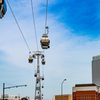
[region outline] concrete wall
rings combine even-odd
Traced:
[[[100,86],[100,59],[96,59],[98,60],[93,60],[92,63],[92,83],[94,83],[98,86]]]

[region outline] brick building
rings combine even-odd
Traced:
[[[66,95],[62,95],[62,100],[72,100],[72,95],[68,94],[64,94]],[[61,100],[61,95],[55,95],[55,100]]]
[[[92,84],[76,84],[75,87],[72,88],[73,100],[100,100],[100,87],[96,86],[98,85]]]

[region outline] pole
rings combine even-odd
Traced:
[[[34,55],[32,55],[37,57],[37,74],[36,78],[35,91],[35,98],[33,99],[38,100],[42,100],[41,89],[41,83],[42,77],[40,75],[40,70],[39,61],[39,57],[43,55],[42,52],[43,51],[33,51],[34,53]],[[33,58],[34,58],[34,57],[33,56]]]
[[[65,80],[66,82],[66,80],[65,78],[61,84],[61,100],[63,100],[63,84]]]
[[[38,99],[38,100],[42,100],[41,93],[41,81],[40,72],[39,61],[39,57],[41,54],[40,53],[42,52],[38,52],[35,54],[37,57],[37,75],[36,79],[35,92],[35,100]],[[37,82],[38,82],[38,83],[37,84]],[[40,89],[37,89],[38,88]],[[37,93],[38,93],[38,94],[37,95]]]
[[[3,83],[3,100],[4,100],[5,93],[5,89],[15,88],[16,86],[16,88],[19,87],[25,86],[26,87],[28,85],[21,85],[8,87],[5,87],[5,83]]]
[[[61,100],[63,100],[62,94],[63,96],[63,87],[62,83],[63,85],[63,81],[61,84]]]
[[[4,100],[4,95],[5,83],[3,83],[3,100]]]

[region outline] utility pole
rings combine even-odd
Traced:
[[[3,83],[3,100],[4,100],[4,95],[5,89],[4,91],[5,87],[5,83]]]
[[[28,85],[19,85],[15,86],[5,87],[5,83],[3,83],[3,100],[4,100],[5,93],[5,89],[16,88],[25,86],[26,87]]]

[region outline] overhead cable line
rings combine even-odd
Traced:
[[[47,21],[47,17],[48,5],[48,0],[47,0],[46,5],[46,12],[45,23],[45,33],[46,33]]]
[[[29,52],[31,52],[31,51],[25,38],[21,29],[15,16],[9,3],[8,0],[6,0],[11,11],[16,23],[18,27],[23,38],[26,44],[28,49],[29,49]]]
[[[31,5],[32,11],[33,21],[35,33],[36,42],[37,48],[37,52],[38,50],[38,46],[37,37],[36,28],[34,15],[33,4],[32,0],[31,1]]]

